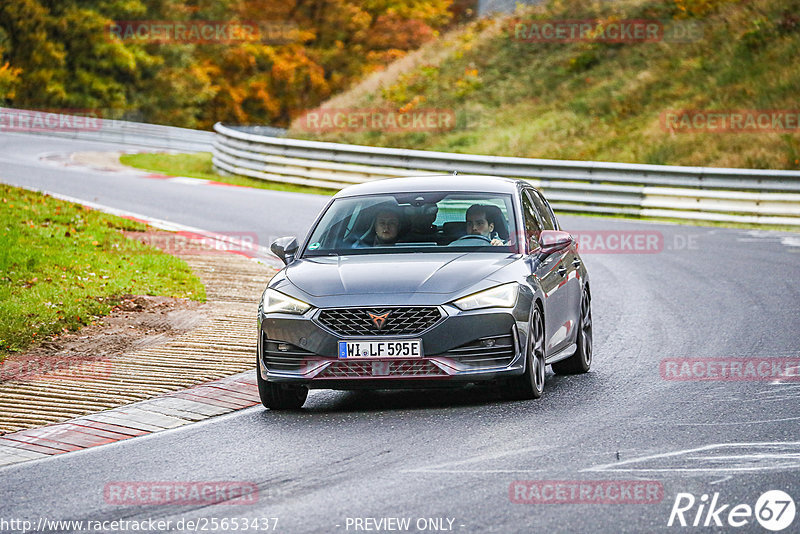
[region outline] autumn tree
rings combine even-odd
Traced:
[[[0,4],[0,96],[6,103],[20,108],[97,109],[146,121],[207,129],[216,121],[285,125],[294,117],[354,83],[361,77],[414,49],[435,36],[451,20],[450,0],[100,0],[16,0]],[[261,30],[257,38],[201,43],[176,39],[164,42],[119,37],[108,30],[115,22],[132,20],[254,22]]]

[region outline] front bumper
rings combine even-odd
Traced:
[[[258,360],[261,377],[269,382],[301,384],[313,389],[377,389],[462,386],[469,382],[490,381],[518,375],[524,371],[524,337],[527,331],[526,313],[508,309],[492,309],[464,312],[452,306],[438,306],[443,318],[425,331],[409,335],[392,336],[392,339],[422,339],[423,356],[415,358],[352,358],[342,359],[338,357],[338,341],[376,339],[372,337],[339,336],[318,322],[319,308],[304,315],[272,314],[259,316]]]

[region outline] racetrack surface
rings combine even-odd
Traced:
[[[427,518],[444,518],[443,527],[459,532],[635,532],[691,530],[667,525],[677,494],[718,495],[718,506],[731,505],[719,515],[726,532],[768,532],[751,517],[739,529],[726,524],[730,509],[739,503],[753,506],[764,491],[780,489],[800,500],[800,382],[795,375],[756,380],[665,380],[663,360],[687,358],[773,358],[772,363],[800,358],[800,234],[671,225],[561,215],[562,227],[610,243],[608,235],[627,236],[643,231],[659,237],[660,249],[604,254],[581,250],[592,284],[595,346],[593,369],[585,376],[556,377],[548,371],[545,395],[539,401],[509,402],[482,388],[448,391],[347,392],[313,391],[302,412],[278,413],[255,407],[162,433],[0,469],[0,518],[37,521],[41,518],[81,520],[170,520],[173,531],[178,521],[200,518],[279,518],[278,532],[356,532],[356,518],[410,518],[409,531],[432,530]],[[245,188],[200,186],[53,165],[38,159],[44,153],[126,149],[115,145],[6,134],[0,135],[0,182],[53,192],[215,232],[256,232],[263,247],[275,236],[303,234],[328,198]],[[247,505],[115,505],[103,500],[106,484],[129,481],[235,481],[256,483],[260,492],[256,503]],[[657,481],[664,490],[660,503],[566,503],[561,496],[546,504],[512,503],[514,481]],[[696,504],[684,516],[691,525],[699,508]],[[800,531],[800,517],[784,531]],[[0,530],[19,533],[7,524]]]

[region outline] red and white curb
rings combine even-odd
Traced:
[[[167,394],[148,400],[76,418],[68,421],[0,436],[0,466],[45,458],[69,452],[85,449],[174,428],[259,404],[260,400],[254,370]]]
[[[246,186],[198,178],[167,175],[138,169],[132,167],[114,168],[110,168],[98,167],[77,162],[72,159],[72,153],[62,153],[44,153],[39,156],[40,160],[52,165],[63,167],[74,167],[86,169],[94,172],[112,174],[122,174],[141,178],[154,179],[186,185],[206,185],[230,187],[241,187],[248,188]],[[124,153],[139,153],[139,151],[123,152]]]
[[[172,176],[155,173],[142,172],[135,174],[141,178],[156,179],[168,182],[179,183],[185,185],[193,185],[191,186],[205,185],[231,187],[248,187],[241,185],[233,184],[204,179],[189,177]]]
[[[0,436],[0,466],[40,459],[106,444],[173,428],[256,405],[260,402],[254,370],[136,403],[80,417],[69,421],[21,431]],[[43,192],[55,198],[82,205],[106,213],[142,222],[159,229],[176,232],[190,239],[206,240],[210,239],[236,245],[236,250],[225,250],[229,252],[243,254],[255,260],[280,266],[280,261],[264,248],[232,237],[142,215],[44,190]]]

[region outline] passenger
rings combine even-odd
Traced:
[[[354,243],[353,248],[388,246],[393,245],[397,242],[400,233],[401,221],[399,213],[395,210],[388,208],[383,208],[377,213],[369,231],[364,236]]]
[[[466,213],[466,229],[467,235],[481,235],[491,240],[491,245],[496,246],[505,246],[506,244],[495,231],[496,221],[491,219],[492,215],[495,211],[492,207],[479,204],[476,204],[469,207]]]

